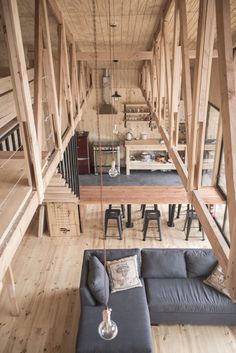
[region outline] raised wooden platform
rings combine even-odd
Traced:
[[[170,186],[103,186],[102,195],[102,202],[105,204],[155,204],[153,203],[162,204],[174,204],[189,203],[190,201],[187,193],[184,187]],[[88,204],[99,203],[101,198],[100,186],[80,186],[80,204]],[[199,190],[199,193],[206,204],[221,204],[226,202],[216,188],[212,187],[204,187]]]

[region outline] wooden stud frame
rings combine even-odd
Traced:
[[[37,142],[37,138],[29,86],[22,37],[17,4],[15,0],[5,1],[7,0],[2,0],[3,19],[5,24],[10,66],[12,80],[16,106],[18,119],[21,123],[24,143],[24,154],[26,158],[29,174],[30,182],[36,187],[38,194],[40,204],[43,198],[43,181],[41,171],[40,150]]]
[[[77,69],[76,44],[73,37],[64,21],[63,15],[55,0],[35,0],[35,71],[30,70],[29,75],[34,74],[34,90],[35,98],[33,111],[30,93],[18,10],[17,5],[17,0],[0,0],[1,11],[8,51],[15,101],[17,109],[17,117],[21,126],[24,152],[28,173],[29,184],[34,187],[25,201],[20,216],[10,222],[9,226],[11,230],[3,240],[0,250],[0,284],[2,284],[5,274],[8,285],[9,294],[12,304],[12,311],[16,316],[19,312],[16,298],[13,274],[10,265],[16,251],[38,207],[42,203],[45,190],[53,176],[67,146],[81,118],[90,88],[85,81],[84,64],[79,77]],[[60,96],[61,92],[56,83],[49,26],[48,7],[49,5],[61,29],[60,85],[64,88],[70,114],[70,123],[64,135],[61,132],[61,123]],[[41,163],[43,141],[42,79],[45,79],[46,92],[49,105],[50,114],[53,114],[55,139],[54,152],[43,169]],[[83,87],[83,103],[81,99],[79,87]]]
[[[212,0],[200,0],[197,43],[197,49],[194,55],[188,48],[188,38],[186,0],[168,0],[153,41],[153,49],[156,73],[155,78],[151,77],[152,83],[156,82],[156,90],[158,94],[158,106],[155,113],[150,103],[150,108],[157,123],[159,130],[188,194],[191,202],[196,211],[216,255],[228,278],[227,286],[230,291],[232,300],[236,301],[236,220],[235,216],[236,206],[236,119],[235,74],[230,23],[230,1]],[[212,181],[212,187],[215,188],[219,165],[222,135],[223,131],[224,150],[226,165],[227,199],[230,229],[230,248],[217,227],[198,190],[201,184],[202,167],[205,138],[205,131],[209,90],[212,58],[218,57],[219,67],[221,102],[220,121],[218,130]],[[176,146],[178,142],[178,107],[180,98],[181,76],[182,78],[182,91],[184,103],[186,130],[187,160],[185,165],[178,154]],[[163,24],[172,5],[175,5],[173,43],[171,56],[166,49],[167,38]],[[169,115],[169,129],[167,130],[163,121],[163,104],[166,100],[170,104]],[[193,85],[191,81],[190,62],[191,57],[195,57],[195,69]],[[215,20],[217,29],[217,42],[218,48],[213,50],[215,30]],[[171,75],[169,68],[169,60],[171,60]],[[164,77],[163,72],[167,73]]]
[[[236,301],[236,228],[236,219],[235,217],[236,203],[236,122],[235,118],[236,110],[235,76],[232,45],[232,39],[230,25],[230,2],[227,0],[222,1],[216,0],[216,12],[217,34],[217,39],[219,62],[219,75],[220,81],[221,105],[222,125],[224,149],[225,167],[227,194],[230,235],[230,241],[231,245],[230,250],[228,269],[227,273],[228,277],[228,285],[232,298]]]

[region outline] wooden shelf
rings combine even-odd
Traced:
[[[148,162],[144,161],[130,161],[129,165],[129,169],[132,170],[142,169],[143,170],[175,170],[175,167],[173,163],[164,163],[153,161]]]
[[[126,128],[127,122],[141,122],[148,123],[150,127],[151,117],[151,113],[149,109],[148,108],[147,104],[143,103],[142,104],[136,103],[138,104],[132,103],[133,104],[125,103],[124,106],[124,125]],[[137,120],[131,118],[133,117],[137,117]],[[143,117],[147,118],[144,121]],[[144,110],[145,111],[140,111],[140,109]]]

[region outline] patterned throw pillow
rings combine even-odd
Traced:
[[[132,288],[139,287],[143,287],[139,277],[138,270],[137,259],[137,255],[127,257],[112,261],[107,261],[107,268],[110,281],[111,289],[112,293]]]
[[[230,295],[226,287],[226,277],[220,265],[217,265],[212,272],[210,276],[206,278],[203,282],[208,285],[212,287],[225,295],[230,298]]]

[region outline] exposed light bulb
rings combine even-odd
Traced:
[[[102,319],[103,321],[99,324],[98,328],[98,332],[101,338],[105,340],[110,340],[114,339],[117,335],[118,331],[118,328],[115,322],[111,320],[111,313],[112,309],[111,308],[107,308],[103,310],[102,315]]]
[[[110,177],[116,177],[118,174],[118,172],[115,166],[115,160],[113,160],[111,165],[111,169],[109,169],[109,173],[108,171]]]
[[[118,135],[119,132],[117,128],[117,127],[116,123],[113,128],[113,134]]]

